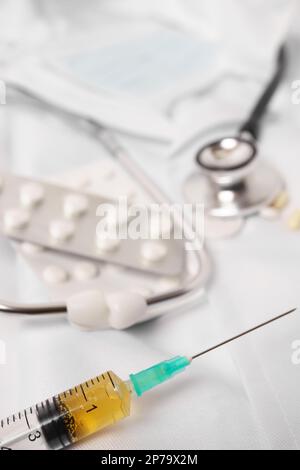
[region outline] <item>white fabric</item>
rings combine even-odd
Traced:
[[[41,94],[48,93],[52,102],[63,104],[73,111],[90,112],[92,116],[106,125],[128,133],[169,142],[184,131],[184,126],[172,119],[177,105],[191,94],[203,93],[212,81],[222,84],[228,75],[235,75],[265,80],[273,66],[275,53],[286,35],[294,12],[295,1],[269,0],[263,3],[259,1],[217,0],[197,2],[193,0],[140,1],[130,0],[93,0],[89,8],[82,8],[79,1],[45,1],[25,0],[9,2],[2,0],[2,14],[0,18],[6,18],[1,32],[3,53],[2,57],[21,57],[27,52],[43,58],[42,67],[29,64],[25,61],[22,67],[13,68],[13,78],[33,88]],[[34,21],[34,10],[38,11],[38,20]],[[89,50],[85,48],[87,32]],[[164,44],[159,48],[155,51],[155,44]],[[72,77],[72,87],[70,80],[66,81],[66,77]],[[47,63],[47,75],[44,69]]]
[[[295,0],[269,0],[262,2],[258,0],[246,0],[242,2],[238,0],[205,0],[200,2],[196,0],[166,0],[162,2],[158,0],[107,0],[111,8],[116,8],[130,15],[134,14],[141,18],[151,14],[155,18],[171,22],[207,38],[218,40],[229,52],[232,59],[231,68],[236,64],[241,64],[249,70],[249,66],[253,69],[259,65],[265,67],[266,63],[270,63],[270,52],[275,51],[286,34],[289,27],[293,11],[297,4]]]

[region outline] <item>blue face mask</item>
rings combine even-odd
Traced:
[[[156,26],[150,29],[144,34],[131,34],[129,30],[122,40],[108,46],[93,47],[87,50],[64,56],[59,59],[65,69],[75,77],[87,85],[103,91],[115,92],[141,99],[150,99],[158,95],[169,94],[172,89],[175,96],[181,88],[182,92],[193,82],[201,83],[201,77],[214,66],[218,54],[214,43],[206,41],[184,32]]]

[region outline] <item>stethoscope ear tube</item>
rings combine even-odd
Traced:
[[[276,71],[260,97],[249,117],[240,127],[238,134],[233,137],[231,136],[220,139],[209,144],[200,149],[196,156],[196,162],[208,176],[215,177],[223,173],[227,175],[231,173],[246,170],[255,159],[257,155],[257,149],[258,141],[262,119],[266,112],[269,104],[283,77],[285,72],[287,63],[285,46],[281,46],[278,55]]]

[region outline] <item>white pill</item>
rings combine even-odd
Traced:
[[[294,210],[292,214],[290,216],[288,220],[288,226],[291,231],[296,231],[300,230],[300,210],[298,209],[296,210]]]
[[[81,262],[77,264],[76,265],[73,272],[74,278],[80,281],[84,281],[88,280],[93,279],[97,276],[99,271],[97,266],[95,264],[88,262]]]
[[[10,209],[4,212],[4,225],[7,230],[23,229],[27,226],[30,220],[30,216],[28,211],[20,208],[16,209]]]
[[[52,265],[54,266],[48,266],[44,269],[43,276],[44,280],[49,284],[60,284],[66,282],[68,278],[68,273],[62,268],[58,266]]]
[[[96,241],[97,248],[102,252],[112,252],[117,250],[120,246],[120,240],[114,235],[109,235],[109,234],[105,232],[100,234],[97,234]]]
[[[147,262],[154,263],[161,261],[166,257],[168,250],[168,249],[165,243],[152,241],[150,242],[146,242],[142,245],[141,252],[142,256]]]
[[[50,234],[53,239],[57,241],[62,242],[67,240],[71,238],[74,234],[75,230],[75,226],[73,222],[69,220],[56,220],[50,223]]]
[[[28,208],[32,208],[36,206],[42,202],[44,198],[44,189],[42,185],[41,184],[32,182],[33,183],[26,183],[21,187],[20,192],[20,199],[22,206]]]
[[[40,245],[34,244],[26,242],[23,242],[21,246],[22,252],[25,254],[30,255],[34,255],[39,253],[43,251],[45,249]]]
[[[64,213],[66,217],[71,218],[75,218],[80,216],[87,212],[88,208],[88,199],[86,196],[79,194],[70,194],[65,197],[64,202]]]

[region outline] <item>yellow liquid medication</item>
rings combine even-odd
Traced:
[[[130,415],[131,395],[129,388],[125,382],[123,381],[112,372],[108,372],[61,394],[56,397],[57,405],[63,421],[65,429],[72,444],[100,430],[121,420]]]
[[[130,415],[131,397],[131,388],[129,384],[123,381],[112,372],[108,372],[44,401],[0,421],[0,450],[59,450],[69,446],[121,420]]]

